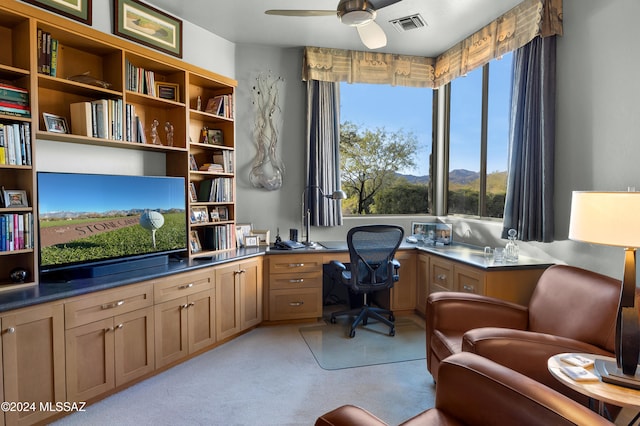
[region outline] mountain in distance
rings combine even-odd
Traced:
[[[95,212],[73,211],[62,211],[41,213],[40,216],[42,220],[68,220],[77,219],[98,218],[121,217],[141,215],[146,210],[152,210],[160,212],[163,214],[178,213],[184,212],[184,209],[175,208],[167,209],[147,209],[133,208],[135,209],[123,210],[113,210],[105,212]]]
[[[450,183],[465,185],[470,183],[480,178],[479,172],[475,172],[464,169],[458,169],[452,170],[449,174],[449,179]],[[415,175],[396,173],[397,176],[405,178],[409,182],[413,184],[427,184],[429,181],[429,175],[415,176]]]

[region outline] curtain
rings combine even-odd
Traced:
[[[331,195],[335,191],[340,189],[339,138],[340,123],[339,118],[339,83],[310,80],[307,84],[307,137],[308,141],[307,158],[307,177],[303,194],[303,215],[307,208],[310,212],[310,226],[333,226],[342,225],[341,201],[337,200],[329,200],[321,195]]]
[[[547,242],[553,241],[554,227],[553,201],[554,175],[556,59],[556,36],[543,38],[538,37],[514,52],[513,65],[512,94],[509,140],[509,160],[507,192],[505,201],[503,239],[510,228],[517,229],[519,240]]]

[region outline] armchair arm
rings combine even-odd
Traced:
[[[506,327],[514,329],[526,329],[528,322],[528,308],[514,303],[495,298],[470,293],[452,292],[437,292],[430,295],[427,300],[426,315],[428,329],[435,330],[446,330],[463,332],[480,327]]]

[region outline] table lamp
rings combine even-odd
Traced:
[[[584,242],[621,247],[625,248],[624,268],[620,298],[616,323],[615,346],[616,363],[597,360],[596,367],[601,375],[603,381],[626,387],[640,389],[640,371],[636,375],[640,354],[640,331],[638,307],[635,302],[636,294],[636,248],[640,246],[640,192],[598,192],[574,191],[572,195],[569,234],[569,239]]]
[[[323,190],[319,186],[315,185],[312,185],[305,187],[302,196],[302,207],[303,211],[302,218],[305,229],[306,236],[304,244],[307,246],[312,246],[316,244],[309,241],[310,212],[310,208],[308,206],[307,199],[305,196],[309,190],[313,189],[317,189],[323,197],[332,200],[337,200],[346,199],[347,197],[346,193],[341,190],[337,190],[330,194],[325,194]]]

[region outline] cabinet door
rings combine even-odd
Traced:
[[[114,339],[113,318],[105,319],[70,329],[66,331],[67,390],[67,397],[69,401],[80,402],[107,392],[115,387],[114,364]]]
[[[65,375],[64,320],[62,304],[45,304],[3,316],[1,320],[2,330],[2,350],[4,381],[4,393],[5,401],[26,402],[54,402],[67,400],[65,392]],[[23,412],[7,412],[5,417],[7,424],[31,424],[44,419],[54,413],[36,411]]]
[[[241,294],[240,298],[241,302],[241,329],[243,330],[259,324],[262,320],[263,313],[262,312],[262,273],[260,265],[261,260],[251,260],[253,261],[243,262],[240,266],[240,271],[243,271],[238,276],[241,280],[240,284]]]
[[[153,371],[155,366],[154,351],[154,314],[153,307],[149,307],[114,317],[114,333],[115,343],[114,347],[115,381],[117,387]]]
[[[156,367],[159,368],[187,356],[188,352],[187,314],[188,304],[186,296],[159,304],[154,306],[155,334],[155,345]]]
[[[395,258],[400,262],[401,266],[399,270],[399,279],[391,290],[391,310],[414,310],[416,305],[416,256],[413,250],[412,251],[398,252]]]
[[[214,290],[209,290],[188,296],[188,307],[187,311],[188,321],[188,340],[189,354],[207,347],[215,343],[216,339],[215,320],[215,294]]]
[[[239,272],[237,264],[230,264],[230,265],[219,267],[215,269],[216,307],[216,333],[218,341],[234,335],[241,331],[240,318],[241,320],[240,305],[240,289],[239,282],[236,278]]]
[[[429,292],[429,274],[430,256],[425,253],[418,253],[417,256],[416,281],[417,291],[417,296],[416,309],[424,315],[426,312],[426,303]]]

